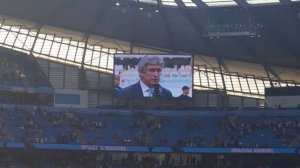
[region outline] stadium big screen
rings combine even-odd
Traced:
[[[140,97],[177,97],[182,96],[183,93],[187,94],[184,98],[192,97],[193,71],[193,61],[192,56],[188,55],[153,55],[141,54],[137,55],[131,54],[115,54],[114,61],[114,92],[116,96],[121,97],[133,97],[131,98]]]

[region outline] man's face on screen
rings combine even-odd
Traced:
[[[140,73],[141,79],[148,87],[151,87],[156,84],[159,84],[160,80],[160,76],[162,71],[162,67],[161,65],[153,64],[148,64],[147,66],[146,64],[146,68],[145,66],[144,72]]]
[[[114,86],[119,86],[120,84],[120,77],[118,76],[117,75],[114,79]]]
[[[189,89],[185,89],[184,91],[183,89],[183,94],[186,95],[190,94],[189,93]]]

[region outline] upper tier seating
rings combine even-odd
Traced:
[[[220,112],[223,115],[214,115],[209,112],[201,114],[176,115],[176,111],[174,114],[155,113],[151,114],[143,112],[128,113],[114,112],[101,112],[93,113],[68,111],[50,111],[39,108],[35,110],[18,108],[13,108],[9,109],[1,109],[0,116],[0,135],[1,141],[13,141],[31,143],[77,144],[106,145],[145,146],[187,147],[291,147],[299,145],[300,125],[300,118],[296,116],[282,115],[270,115],[264,114],[258,115],[230,114],[230,115]]]

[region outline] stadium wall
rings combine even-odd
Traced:
[[[54,106],[57,107],[68,107],[83,108],[87,108],[88,106],[88,94],[86,90],[82,90],[66,89],[54,89]]]
[[[60,63],[55,62],[43,59],[37,58],[38,63],[45,74],[48,78],[52,86],[56,90],[75,90],[80,91],[81,89],[88,90],[86,98],[87,102],[87,106],[92,107],[100,106],[105,105],[112,105],[112,74],[97,71],[89,70],[85,70],[83,75],[81,76],[79,67],[74,66],[66,64]],[[83,83],[83,86],[80,84]]]
[[[77,67],[65,64],[59,63],[54,62],[42,59],[37,58],[37,60],[41,68],[44,72],[44,73],[48,78],[51,84],[54,89],[79,89],[79,68]]]
[[[267,96],[266,99],[267,106],[270,108],[299,108],[300,106],[300,96]]]

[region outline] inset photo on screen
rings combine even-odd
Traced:
[[[191,55],[152,55],[142,54],[138,55],[134,54],[116,54],[114,60],[114,95],[121,97],[128,97],[132,98],[139,97],[161,97],[166,98],[179,97],[192,98],[193,68],[193,60]]]

